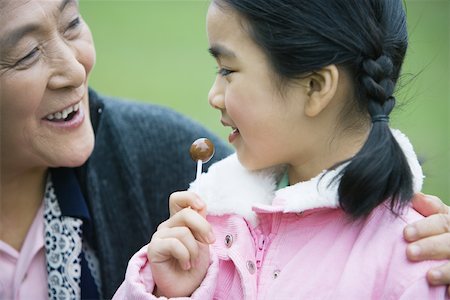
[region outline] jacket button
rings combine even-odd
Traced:
[[[256,269],[255,266],[255,265],[253,261],[249,260],[246,265],[247,265],[247,268],[250,274],[254,274]]]
[[[230,248],[232,246],[233,240],[233,236],[228,234],[225,237],[224,242],[227,248]]]
[[[278,269],[274,271],[273,274],[273,279],[277,279],[279,276],[281,271]]]

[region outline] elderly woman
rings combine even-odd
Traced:
[[[169,110],[160,107],[127,103],[103,97],[88,88],[88,76],[95,62],[95,51],[90,31],[80,15],[77,0],[0,0],[0,80],[1,146],[0,245],[0,299],[50,299],[110,298],[122,281],[128,260],[151,236],[157,225],[168,217],[167,198],[171,192],[185,188],[193,178],[195,165],[188,157],[186,152],[192,141],[200,136],[211,136],[216,146],[216,160],[225,156],[231,151],[209,132],[195,123]],[[450,224],[446,206],[437,199],[418,195],[416,199],[416,209],[430,217],[405,229],[405,238],[413,242],[405,255],[414,260],[450,257],[448,230]],[[438,270],[430,270],[429,281],[435,284],[448,284],[450,280],[450,268],[448,262]]]

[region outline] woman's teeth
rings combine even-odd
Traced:
[[[67,108],[63,110],[62,111],[47,115],[46,118],[48,120],[57,120],[66,119],[67,117],[70,113],[78,111],[80,103],[78,103],[74,105]]]

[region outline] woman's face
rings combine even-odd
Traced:
[[[90,121],[88,103],[88,76],[95,62],[95,51],[90,30],[79,14],[78,0],[0,0],[0,99],[1,159],[2,169],[53,167],[65,166],[70,167],[80,165],[86,161],[93,149],[94,137]]]
[[[223,124],[232,128],[228,139],[235,147],[240,162],[247,168],[252,170],[264,168],[280,164],[302,164],[302,159],[308,160],[308,147],[312,144],[310,127],[304,113],[304,106],[307,90],[302,82],[286,86],[282,93],[277,87],[274,74],[266,56],[259,46],[255,44],[243,26],[242,19],[230,9],[221,9],[213,2],[210,6],[207,17],[207,28],[210,51],[217,61],[219,72],[209,94],[209,101],[212,106],[221,111]]]

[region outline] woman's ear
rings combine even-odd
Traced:
[[[336,93],[339,79],[339,71],[336,65],[329,65],[315,72],[308,76],[308,99],[305,104],[305,114],[309,117],[314,117],[321,113],[328,105],[334,97]]]

